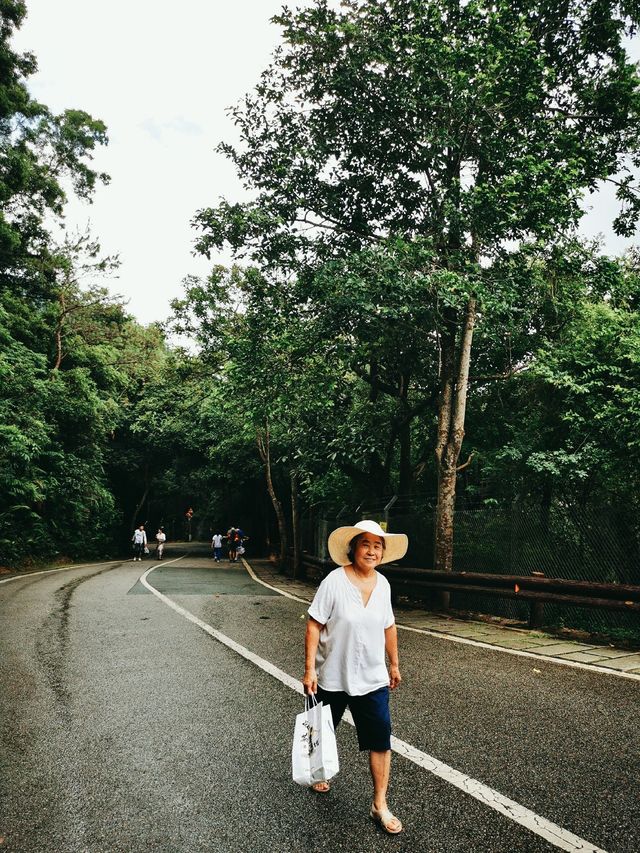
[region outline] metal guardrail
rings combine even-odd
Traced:
[[[487,594],[504,598],[524,600],[530,604],[530,627],[537,628],[542,627],[543,603],[549,603],[640,613],[640,586],[624,584],[603,583],[547,577],[540,573],[528,575],[507,575],[467,572],[449,572],[403,567],[387,563],[380,570],[389,580],[394,598],[402,594],[419,599],[424,598],[429,592],[441,590]],[[332,563],[304,553],[301,561],[305,568],[320,579],[336,566]]]
[[[500,575],[466,572],[449,572],[401,567],[390,565],[381,569],[390,582],[394,596],[401,592],[417,594],[432,590],[442,590],[479,593],[529,601],[531,607],[529,625],[535,628],[541,627],[542,617],[542,606],[545,602],[583,607],[592,607],[640,613],[640,586],[549,578],[538,572],[528,576],[510,575]]]

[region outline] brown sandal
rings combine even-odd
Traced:
[[[311,790],[317,793],[322,794],[327,793],[330,789],[330,785],[328,781],[322,780],[314,783],[310,786]],[[317,787],[319,786],[326,786],[324,787]]]

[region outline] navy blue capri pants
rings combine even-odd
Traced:
[[[391,733],[391,726],[389,704],[389,687],[385,686],[363,696],[352,696],[342,691],[336,692],[326,691],[318,685],[316,696],[318,701],[327,704],[331,707],[334,728],[337,728],[346,708],[349,707],[355,723],[360,751],[368,751],[385,752],[391,749],[390,737]]]

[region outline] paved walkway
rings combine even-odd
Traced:
[[[464,642],[499,648],[514,654],[521,654],[554,661],[561,661],[568,665],[595,669],[640,680],[640,653],[612,645],[606,645],[561,639],[541,631],[516,628],[479,621],[458,618],[413,608],[396,608],[396,617],[398,626]],[[294,580],[283,575],[267,560],[252,559],[249,564],[256,576],[265,583],[288,594],[310,602],[317,586],[316,582],[308,580]]]

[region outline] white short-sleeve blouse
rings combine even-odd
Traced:
[[[349,579],[343,566],[329,573],[321,583],[308,610],[309,615],[323,626],[316,656],[316,667],[319,686],[328,691],[343,691],[352,696],[363,695],[390,684],[385,659],[385,630],[394,624],[389,582],[384,576],[376,571],[377,581],[365,608],[360,591]]]

